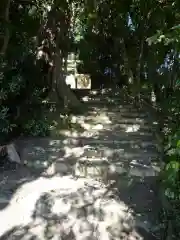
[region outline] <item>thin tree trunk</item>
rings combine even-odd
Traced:
[[[67,47],[66,45],[63,49],[62,43],[67,44],[68,44],[68,31],[70,27],[69,17],[69,13],[68,8],[63,8],[66,9],[68,13],[66,15],[64,11],[58,9],[57,6],[60,2],[55,2],[53,7],[52,8],[51,12],[49,12],[47,27],[49,29],[51,29],[50,38],[51,39],[50,44],[51,57],[53,64],[52,91],[50,95],[50,99],[54,99],[55,101],[59,101],[63,100],[64,104],[65,107],[72,108],[76,108],[80,106],[81,104],[80,102],[75,95],[67,85],[65,81],[65,72],[63,68],[63,57],[67,55],[66,54],[67,50],[63,50],[68,48]],[[52,41],[54,41],[54,44],[52,44]],[[64,55],[63,51],[66,51]],[[58,46],[61,44],[61,47]]]
[[[178,78],[179,66],[179,64],[178,53],[175,53],[174,56],[174,61],[172,69],[170,76],[170,84],[169,82],[170,87],[173,91],[175,90],[176,82]]]
[[[128,83],[132,85],[134,82],[134,76],[131,68],[130,65],[127,52],[125,44],[124,39],[121,40],[122,45],[122,49],[124,61],[125,70],[128,77]]]
[[[144,47],[144,43],[143,38],[140,45],[140,51],[137,65],[136,72],[136,82],[134,83],[136,86],[136,91],[135,95],[137,92],[138,101],[140,101],[140,95],[141,79],[141,66],[143,54]]]
[[[5,55],[8,45],[10,37],[10,34],[9,29],[10,28],[6,27],[5,33],[3,41],[3,43],[2,47],[0,51],[0,55],[3,55],[1,56]],[[4,16],[4,20],[6,24],[9,23],[9,18],[10,2],[12,0],[7,0],[5,11]]]
[[[65,81],[65,77],[62,71],[62,65],[63,65],[62,61],[62,57],[59,49],[56,49],[56,51],[54,59],[54,64],[53,83],[53,94],[57,95],[57,96],[59,100],[62,99],[65,107],[71,107],[75,108],[80,106],[81,104],[80,102],[75,95],[67,85]]]

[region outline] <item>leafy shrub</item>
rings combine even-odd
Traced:
[[[47,136],[49,132],[49,127],[50,127],[47,119],[46,118],[44,119],[39,119],[33,120],[35,119],[30,119],[24,126],[24,135],[37,136]]]
[[[180,129],[178,129],[173,135],[168,137],[167,142],[167,144],[165,148],[165,159],[164,159],[166,163],[162,178],[162,179],[164,194],[168,202],[169,207],[167,211],[167,221],[171,221],[172,231],[172,235],[175,237],[171,239],[179,239],[180,237],[179,228],[180,230]]]

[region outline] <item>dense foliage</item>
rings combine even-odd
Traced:
[[[54,89],[57,93],[57,98],[72,107],[78,106],[78,101],[76,97],[65,84],[64,77],[68,53],[74,51],[78,54],[83,63],[79,67],[81,72],[90,73],[95,86],[112,83],[127,87],[130,94],[140,98],[145,95],[148,102],[152,102],[151,96],[155,95],[155,106],[160,116],[160,129],[164,136],[163,142],[165,150],[164,159],[165,164],[164,175],[164,192],[179,217],[180,189],[179,179],[180,173],[180,98],[179,90],[180,86],[180,72],[179,68],[180,52],[180,2],[176,0],[169,1],[157,0],[146,1],[142,0],[85,0],[17,0],[3,0],[0,9],[0,119],[1,144],[21,134],[41,135],[47,134],[48,123],[41,120],[40,106],[43,112],[42,100],[46,99]],[[174,225],[176,230],[179,219]]]

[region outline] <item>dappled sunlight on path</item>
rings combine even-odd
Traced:
[[[88,107],[84,114],[70,115],[67,120],[69,125],[59,129],[60,123],[55,119],[56,124],[52,130],[52,137],[20,139],[15,143],[19,146],[22,164],[13,166],[11,171],[7,169],[0,174],[0,219],[1,223],[0,232],[0,240],[44,240],[48,239],[57,240],[101,240],[117,240],[121,239],[130,240],[156,240],[153,235],[158,223],[158,216],[159,204],[156,193],[157,187],[156,180],[159,173],[157,143],[153,133],[154,124],[148,121],[147,113],[129,103],[122,98],[114,100],[109,92],[107,97],[104,93],[98,96],[92,93],[89,100],[85,103]],[[58,118],[63,118],[59,114]]]
[[[65,237],[61,239],[71,240],[74,239],[100,239],[104,240],[115,239],[145,239],[135,230],[138,226],[132,210],[115,194],[112,187],[108,187],[103,184],[91,179],[75,179],[69,176],[63,177],[56,176],[48,179],[41,177],[34,181],[25,184],[20,187],[13,196],[8,206],[0,212],[1,220],[0,239],[18,240],[43,239],[60,239],[60,235]]]

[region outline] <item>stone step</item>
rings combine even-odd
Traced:
[[[142,124],[118,123],[119,124],[115,124],[112,126],[105,125],[104,128],[105,129],[99,130],[100,133],[108,133],[116,135],[114,136],[125,137],[130,137],[134,136],[138,138],[138,137],[149,136],[153,136],[153,133],[151,128],[147,125]],[[90,130],[92,131],[97,129],[98,132],[98,126],[98,125],[94,127]],[[100,129],[100,124],[99,127]]]
[[[102,139],[98,139],[90,137],[91,138],[83,137],[70,137],[60,136],[62,137],[52,138],[54,139],[46,137],[29,138],[21,139],[14,141],[17,146],[18,150],[26,148],[30,149],[33,151],[34,148],[40,149],[51,148],[57,148],[61,149],[61,148],[66,146],[71,148],[74,147],[82,147],[87,145],[96,146],[103,146],[107,147],[112,148],[117,145],[120,148],[134,148],[139,149],[137,148],[144,149],[155,149],[157,144],[156,141],[143,141],[131,138],[130,140],[125,139],[121,140],[116,140],[110,139],[112,140]]]
[[[31,138],[24,140],[20,140],[16,141],[16,144],[20,152],[21,155],[23,151],[34,153],[32,152],[36,151],[34,152],[40,152],[44,153],[46,150],[49,151],[59,151],[63,148],[67,147],[71,149],[74,148],[86,148],[86,146],[97,147],[97,146],[112,149],[140,149],[150,151],[156,151],[157,147],[157,145],[156,141],[143,141],[140,139],[133,139],[129,140],[125,139],[121,140],[117,140],[99,139],[83,137],[76,138],[70,137],[61,137],[61,139],[57,138],[52,139],[48,138]]]
[[[75,173],[75,176],[80,177],[91,177],[95,178],[95,177],[106,180],[111,180],[114,174],[119,174],[117,175],[126,174],[130,176],[134,176],[143,178],[144,177],[149,177],[156,176],[159,174],[160,168],[155,166],[149,165],[151,166],[146,166],[141,164],[125,163],[127,164],[119,163],[108,163],[107,161],[99,159],[86,161],[82,159],[82,160],[77,162],[74,169]]]
[[[90,107],[98,107],[102,108],[104,107],[111,108],[109,107],[117,108],[119,110],[124,109],[128,110],[135,109],[135,106],[128,103],[123,103],[116,101],[111,100],[97,101],[94,100],[90,101],[84,102],[84,104]]]
[[[95,128],[95,129],[88,130],[84,130],[80,132],[79,131],[75,131],[63,130],[58,132],[59,135],[69,138],[75,138],[80,140],[84,138],[97,140],[101,142],[105,140],[105,141],[116,142],[130,139],[136,141],[152,141],[153,144],[155,144],[155,140],[153,134],[148,132],[142,131],[141,129],[141,132],[131,132],[118,131],[114,130],[114,133],[112,129],[106,130],[99,130]],[[128,131],[128,127],[127,130]]]
[[[151,165],[144,165],[140,163],[136,163],[135,161],[127,162],[128,161],[112,163],[110,162],[106,159],[101,158],[91,159],[84,159],[82,158],[74,164],[69,164],[61,159],[58,161],[54,162],[46,169],[44,173],[48,175],[61,174],[72,174],[77,177],[91,177],[95,179],[99,179],[103,180],[107,182],[110,181],[116,177],[120,176],[124,174],[131,176],[139,177],[140,179],[146,177],[150,177],[157,176],[159,173],[160,169],[158,165],[157,164]]]
[[[118,99],[111,99],[105,98],[107,99],[84,99],[83,102],[85,104],[88,106],[92,106],[93,108],[93,106],[108,107],[115,106],[113,107],[124,108],[131,109],[135,106],[134,105],[127,102],[121,101],[116,100]]]
[[[137,141],[132,141],[132,138],[131,141],[127,141],[125,140],[117,142],[116,141],[112,142],[108,141],[99,141],[95,140],[93,141],[83,140],[83,142],[82,142],[84,147],[88,146],[96,148],[98,147],[99,148],[110,149],[119,150],[124,149],[124,151],[136,151],[140,150],[144,152],[148,152],[149,151],[157,153],[156,145],[148,142],[141,143]],[[72,145],[71,146],[73,149],[73,146],[79,146],[78,142],[77,145]]]
[[[104,158],[108,160],[114,162],[112,161],[118,162],[116,161],[121,161],[121,159],[132,160],[140,161],[142,162],[143,161],[147,163],[150,163],[152,159],[156,159],[158,155],[157,152],[139,150],[135,149],[129,149],[129,151],[122,148],[112,149],[102,147],[96,146],[98,147],[86,146],[88,147],[84,148],[84,152],[81,154],[80,158],[84,159],[88,159],[90,158],[95,159]]]
[[[135,117],[125,117],[121,115],[120,114],[111,116],[107,114],[98,114],[100,115],[84,116],[72,116],[72,117],[71,121],[75,121],[77,123],[82,124],[80,123],[98,124],[98,123],[103,124],[108,124],[111,126],[113,123],[113,126],[118,124],[116,123],[125,124],[129,124],[133,125],[136,124],[140,124],[144,125],[148,123],[149,122],[145,119],[147,118]]]
[[[108,130],[112,129],[116,130],[115,129],[120,131],[121,129],[125,129],[129,127],[133,127],[134,128],[133,132],[134,131],[138,132],[139,129],[152,129],[150,128],[155,127],[154,125],[150,127],[150,125],[148,125],[146,120],[142,119],[129,119],[125,118],[113,119],[106,119],[102,120],[99,118],[94,118],[88,119],[84,118],[86,119],[80,120],[80,119],[75,122],[77,124],[84,128],[101,130],[101,129],[105,128]],[[73,121],[72,123],[74,123]]]
[[[131,112],[128,113],[124,112],[107,112],[107,116],[110,117],[114,118],[115,117],[121,118],[119,117],[131,119],[137,118],[146,119],[148,117],[147,113]]]
[[[113,100],[118,101],[122,103],[125,98],[118,95],[115,96],[111,95],[113,96],[106,94],[102,95],[98,94],[95,95],[91,94],[84,94],[86,95],[81,95],[82,97],[81,99],[84,101],[89,101],[87,100],[92,101],[94,100],[97,101]]]
[[[96,98],[101,98],[99,99],[103,98],[107,98],[107,97],[109,98],[116,99],[116,98],[121,100],[122,102],[122,99],[125,99],[124,94],[117,92],[102,93],[98,92],[100,93],[96,92],[90,92],[92,93],[88,93],[87,96],[91,98],[95,97]]]
[[[98,111],[89,111],[88,113],[90,118],[91,117],[95,117],[100,115],[100,113],[104,113],[107,117],[112,118],[116,118],[114,117],[121,118],[125,118],[132,119],[137,118],[144,119],[148,119],[148,117],[147,113],[135,111],[119,111],[115,110],[117,111],[112,111],[112,109],[111,109],[104,111],[104,112],[99,109]],[[84,114],[83,116],[85,116]]]
[[[127,139],[119,140],[115,140],[103,139],[105,140],[98,139],[88,138],[90,139],[84,138],[80,138],[77,140],[73,139],[69,139],[70,142],[75,142],[73,143],[79,144],[79,143],[83,145],[92,144],[120,144],[122,147],[126,145],[127,146],[133,146],[141,148],[146,148],[151,147],[155,148],[157,145],[158,144],[154,141],[144,141],[136,139],[126,140]]]
[[[155,155],[158,153],[155,143],[151,141],[146,141],[142,142],[141,140],[125,140],[119,141],[99,140],[91,138],[90,139],[84,138],[72,139],[74,138],[65,138],[60,140],[55,139],[43,138],[39,138],[35,139],[30,139],[25,141],[23,140],[16,143],[19,149],[21,149],[20,154],[23,159],[27,160],[32,158],[38,160],[43,158],[45,162],[47,157],[52,156],[56,158],[65,156],[69,152],[71,152],[71,155],[77,156],[81,156],[83,152],[89,149],[93,149],[113,153],[117,151],[128,153],[145,153],[150,152]]]
[[[38,146],[33,146],[24,148],[24,150],[21,154],[21,159],[23,155],[25,160],[27,158],[31,159],[31,158],[39,160],[38,158],[42,158],[42,156],[44,160],[47,156],[49,157],[53,157],[54,159],[63,158],[68,158],[69,156],[75,159],[78,159],[79,157],[88,158],[90,157],[95,158],[104,157],[113,161],[117,161],[123,159],[142,159],[147,160],[154,159],[157,157],[158,153],[155,149],[149,151],[146,149],[134,149],[129,146],[129,148],[123,148],[122,144],[120,147],[114,146],[113,148],[109,148],[102,146],[85,145],[81,147],[69,146],[62,147],[56,146],[51,146],[53,147],[48,146],[47,148]]]
[[[74,129],[71,130],[65,129],[60,130],[61,132],[66,131],[72,132],[75,131],[78,133],[85,131],[105,131],[103,132],[115,131],[119,133],[120,135],[124,132],[131,133],[135,132],[136,134],[143,135],[143,132],[147,133],[148,132],[152,132],[152,129],[156,127],[156,125],[149,126],[144,120],[139,119],[135,120],[127,119],[121,119],[113,120],[106,118],[102,119],[104,118],[98,117],[90,117],[86,118],[74,118],[70,119],[71,124],[76,124]],[[75,129],[77,124],[81,129],[77,130]]]
[[[119,96],[113,97],[112,97],[108,95],[100,96],[94,95],[96,96],[91,95],[87,95],[87,96],[82,97],[82,101],[85,102],[97,103],[101,103],[103,102],[105,103],[110,102],[114,103],[112,102],[118,102],[123,103],[123,98],[122,100]]]
[[[128,114],[128,115],[132,113],[137,114],[145,114],[143,113],[145,112],[140,109],[134,108],[132,105],[131,109],[129,106],[129,108],[114,106],[113,105],[109,107],[110,106],[103,105],[105,106],[96,106],[92,105],[91,107],[89,104],[88,109],[87,107],[89,113],[94,112],[94,113],[97,112],[97,113],[101,112],[114,113],[114,114],[119,113],[124,113]]]
[[[147,123],[146,119],[138,117],[135,118],[134,116],[134,118],[119,116],[120,117],[116,116],[116,119],[114,115],[114,117],[109,117],[110,119],[110,121],[113,121],[111,122],[116,124],[117,123],[137,124],[139,123],[140,124],[147,124]]]
[[[98,148],[97,146],[92,147],[88,145],[83,147],[64,147],[64,148],[57,146],[42,147],[38,146],[30,146],[26,147],[21,155],[22,162],[31,167],[39,169],[43,169],[52,164],[52,163],[56,164],[62,164],[64,167],[61,169],[67,169],[67,173],[68,171],[67,166],[63,165],[68,165],[72,166],[76,163],[88,164],[89,162],[97,165],[100,163],[105,163],[109,165],[118,165],[119,163],[127,165],[134,162],[134,163],[150,167],[152,163],[156,161],[158,155],[157,152],[153,151],[148,152],[141,150],[132,149],[128,151],[128,149],[124,150],[123,148],[111,149],[103,148],[102,146]]]
[[[53,162],[63,158],[68,161],[74,162],[78,160],[84,154],[85,150],[87,155],[87,149],[99,149],[98,153],[100,152],[106,156],[109,154],[109,159],[116,155],[115,152],[119,152],[120,160],[123,161],[123,159],[128,160],[139,160],[140,163],[144,159],[147,163],[150,162],[150,157],[154,160],[157,155],[156,146],[156,142],[146,140],[142,141],[142,138],[136,139],[131,137],[126,139],[123,135],[122,139],[118,136],[117,138],[109,139],[105,138],[101,139],[82,137],[62,137],[61,139],[39,138],[34,138],[19,141],[16,144],[20,150],[21,148],[20,154],[22,162],[33,166],[34,164],[38,168],[45,168]]]

